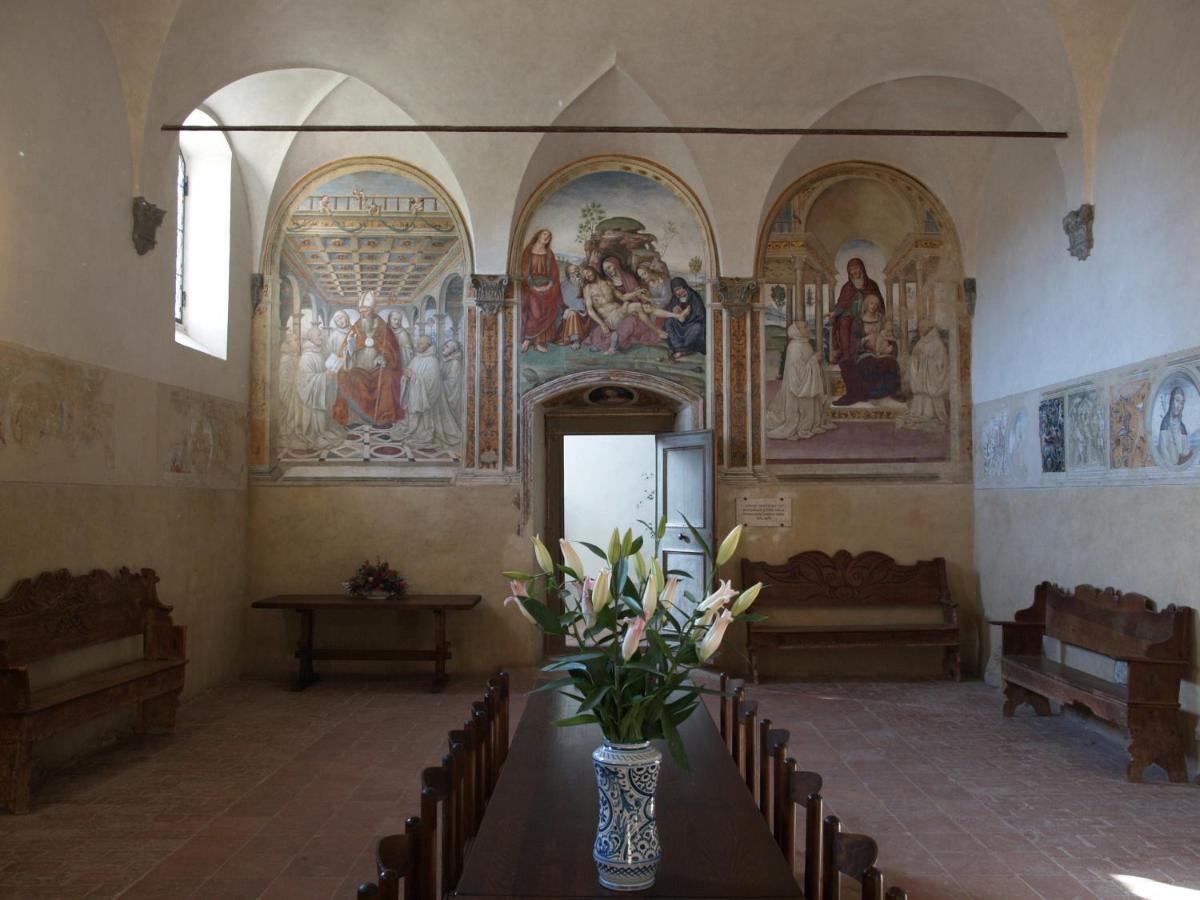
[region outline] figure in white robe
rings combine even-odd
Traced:
[[[330,400],[328,390],[328,372],[325,365],[324,336],[319,326],[313,325],[305,332],[301,352],[296,369],[294,391],[296,399],[296,411],[291,443],[296,449],[325,449],[340,442],[340,436],[330,431],[329,421]]]
[[[437,351],[428,337],[422,336],[418,341],[407,374],[403,405],[406,417],[392,429],[394,435],[412,448],[448,452],[457,457],[462,438],[462,430],[447,398]]]
[[[326,332],[323,345],[324,365],[326,372],[327,409],[331,409],[337,397],[337,375],[344,363],[341,352],[345,345],[352,324],[349,314],[344,310],[340,310],[332,316],[329,328]]]
[[[447,402],[457,421],[461,422],[463,401],[463,357],[461,348],[456,340],[448,340],[443,344],[442,361],[442,369],[444,388]]]
[[[767,408],[765,421],[767,437],[788,440],[805,439],[835,429],[828,404],[829,390],[821,360],[811,345],[807,323],[795,320],[787,329],[788,338],[782,382],[778,391]]]
[[[948,422],[948,400],[950,381],[950,366],[948,350],[935,323],[924,319],[919,326],[921,337],[913,347],[909,363],[909,382],[912,395],[906,414],[895,422],[898,427],[937,431],[943,430]]]
[[[300,350],[294,329],[294,320],[290,317],[281,342],[277,373],[279,408],[280,412],[278,420],[279,434],[285,440],[295,434],[298,418],[298,397],[296,391],[297,372]]]

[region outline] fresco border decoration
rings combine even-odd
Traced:
[[[475,380],[469,336],[466,281],[475,266],[471,233],[454,197],[433,175],[414,165],[389,156],[361,155],[332,160],[304,174],[281,197],[266,225],[260,263],[264,288],[251,320],[250,471],[259,477],[335,480],[342,478],[450,480],[463,462],[463,383]],[[285,351],[296,357],[296,378],[306,377],[305,360],[325,358],[325,398],[318,384],[292,411],[280,392],[289,388]],[[318,247],[295,249],[296,234],[320,241]],[[356,340],[330,350],[340,333]],[[421,297],[410,298],[413,279],[418,280]],[[361,452],[349,445],[363,433]],[[288,425],[299,414],[305,427]],[[327,183],[336,189],[318,197]],[[443,284],[424,283],[436,275]],[[449,324],[449,309],[459,317]]]
[[[779,193],[759,227],[754,273],[761,286],[757,311],[761,320],[761,390],[755,400],[762,423],[755,451],[771,475],[788,480],[831,477],[896,478],[962,482],[971,480],[972,413],[970,371],[971,320],[965,296],[962,246],[954,222],[942,201],[922,181],[895,167],[860,159],[825,164],[802,175]]]
[[[976,408],[978,454],[974,464],[976,489],[1045,488],[1091,485],[1200,484],[1200,346],[983,403]],[[1044,402],[1065,402],[1066,440],[1062,471],[1043,471],[1039,413]],[[1173,451],[1178,463],[1164,465],[1164,454]]]

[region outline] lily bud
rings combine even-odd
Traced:
[[[573,571],[580,582],[584,579],[584,570],[582,562],[577,552],[571,544],[566,539],[560,539],[560,548],[562,552],[565,565]]]
[[[591,600],[594,612],[598,615],[608,604],[610,600],[610,588],[611,570],[606,568],[601,571],[596,578],[591,596]]]
[[[646,578],[647,570],[647,565],[645,557],[642,551],[639,549],[634,557],[635,569],[637,573],[639,581]]]
[[[628,662],[637,650],[646,625],[646,619],[641,617],[635,617],[630,620],[626,633],[622,641],[622,658]]]
[[[742,592],[734,603],[731,609],[733,615],[736,616],[746,611],[754,602],[762,588],[761,581]]]
[[[676,595],[680,584],[679,579],[675,577],[671,577],[667,582],[664,590],[660,598],[663,605],[667,610],[674,608]]]
[[[717,650],[729,625],[733,620],[733,616],[729,610],[724,610],[716,620],[709,628],[697,647],[697,655],[701,662],[707,661]]]
[[[554,562],[548,550],[544,544],[540,539],[540,536],[535,536],[532,540],[534,546],[535,556],[539,565],[545,573],[554,573]]]
[[[590,628],[595,624],[596,618],[596,612],[593,606],[591,596],[594,585],[593,579],[589,578],[579,584],[580,596],[580,611],[584,618],[585,628]]]
[[[536,625],[536,621],[532,615],[519,600],[523,597],[528,597],[526,586],[523,581],[513,580],[510,583],[511,595],[504,600],[504,605],[515,604],[520,613],[530,622]]]
[[[654,578],[647,579],[645,590],[642,597],[643,617],[647,622],[652,617],[656,608],[658,600],[658,595],[657,588]]]
[[[608,547],[608,560],[611,565],[615,565],[617,558],[621,555],[622,547],[620,534],[618,530],[614,527]]]
[[[665,576],[662,567],[657,558],[651,561],[651,566],[653,570],[657,588],[660,593],[664,590],[665,584]]]
[[[744,526],[743,524],[738,524],[731,530],[722,542],[718,550],[715,560],[716,565],[720,566],[729,561],[737,549]]]

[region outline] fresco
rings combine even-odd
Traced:
[[[1041,451],[1042,469],[1043,473],[1060,473],[1066,471],[1064,440],[1064,401],[1061,396],[1042,400],[1039,405],[1039,434]]]
[[[1069,468],[1074,469],[1103,467],[1107,461],[1106,434],[1106,412],[1097,390],[1091,389],[1069,394],[1066,407],[1066,444],[1068,452]]]
[[[1151,382],[1145,378],[1136,378],[1121,384],[1110,386],[1109,426],[1110,464],[1113,469],[1127,468],[1132,469],[1153,466],[1154,460],[1150,453],[1145,426],[1145,417]]]
[[[707,316],[704,288],[710,266],[705,229],[691,203],[661,176],[618,165],[584,173],[553,187],[538,201],[523,230],[518,266],[520,310],[520,387],[523,392],[561,376],[599,367],[625,369],[653,374],[685,384],[702,395],[705,376]]]
[[[762,244],[759,269],[764,307],[765,382],[763,387],[765,453],[768,464],[827,463],[912,463],[949,461],[953,418],[970,380],[957,347],[965,308],[960,300],[961,258],[948,220],[930,195],[899,172],[863,164],[845,164],[837,174],[821,170],[793,187],[778,204]]]
[[[280,247],[278,319],[272,423],[280,460],[332,462],[342,461],[451,462],[461,457],[464,380],[463,351],[463,291],[467,271],[462,237],[447,199],[417,175],[376,165],[330,175],[304,191],[283,220]]]
[[[1147,413],[1147,424],[1155,457],[1161,466],[1178,469],[1192,466],[1200,455],[1200,394],[1195,375],[1188,369],[1176,369],[1169,372],[1159,384]]]

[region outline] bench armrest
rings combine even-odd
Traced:
[[[28,673],[24,667],[14,667],[0,668],[0,714],[25,712],[30,707],[31,695]]]
[[[1019,655],[1024,656],[1040,656],[1042,652],[1042,638],[1045,633],[1045,622],[1006,622],[992,622],[1002,628],[1002,655],[1007,656]]]
[[[989,624],[1003,627],[1004,628],[1033,628],[1045,631],[1045,624],[1042,622],[1027,622],[1008,620],[991,620]]]

